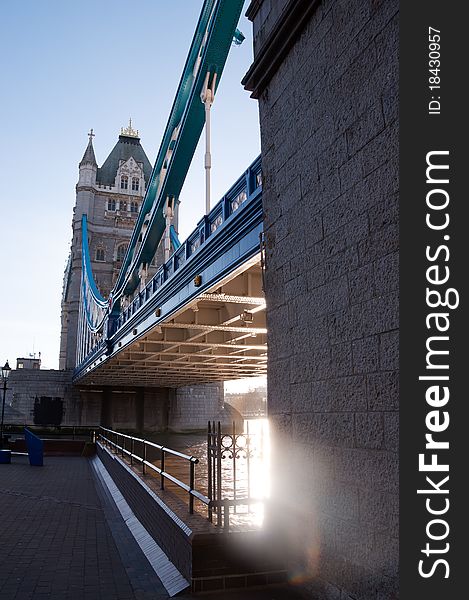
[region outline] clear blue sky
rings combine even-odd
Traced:
[[[0,322],[0,363],[8,359],[13,367],[17,357],[41,351],[44,368],[58,368],[62,278],[71,240],[71,223],[79,163],[88,140],[87,133],[92,126],[95,132],[94,144],[97,161],[100,166],[116,142],[121,126],[126,126],[130,115],[150,161],[154,162],[202,4],[202,0],[135,0],[131,3],[120,0],[43,0],[24,0],[2,4],[0,47],[2,83],[0,98],[0,116],[3,142],[0,146],[0,281],[1,299]],[[213,201],[217,201],[260,151],[257,104],[239,83],[252,62],[252,25],[242,16],[239,26],[247,38],[240,47],[232,46],[212,111],[213,153]],[[180,235],[184,239],[204,212],[203,143],[199,143],[181,198]]]

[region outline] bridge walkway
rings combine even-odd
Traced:
[[[0,530],[0,597],[4,600],[76,600],[80,598],[88,600],[162,600],[168,598],[168,594],[123,521],[114,503],[107,495],[103,487],[93,474],[88,459],[79,457],[47,457],[42,468],[30,467],[27,458],[15,456],[11,465],[2,465],[0,472],[0,512],[2,519]]]

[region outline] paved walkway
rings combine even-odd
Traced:
[[[112,501],[106,497],[106,492],[94,477],[87,459],[77,458],[46,457],[43,467],[30,467],[27,457],[12,457],[12,465],[0,465],[0,513],[2,521],[0,529],[0,599],[8,600],[161,600],[169,597],[124,523]],[[115,542],[114,535],[119,541],[119,548]]]
[[[30,467],[27,457],[14,456],[11,465],[0,465],[0,600],[166,600],[169,596],[133,537],[130,533],[108,491],[93,473],[88,458],[46,457],[43,467]],[[293,600],[299,597],[294,591],[283,588],[273,588],[268,590],[223,592],[208,596],[206,600]],[[178,598],[191,598],[188,593]]]

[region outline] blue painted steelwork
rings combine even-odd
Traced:
[[[177,250],[181,245],[181,243],[173,225],[171,225],[170,228],[170,237],[173,248]]]
[[[208,214],[202,218],[196,228],[158,271],[142,291],[138,293],[128,307],[116,314],[111,314],[103,329],[107,333],[94,346],[76,368],[73,380],[77,380],[137,339],[147,331],[169,318],[193,299],[216,284],[247,261],[260,252],[259,239],[263,224],[261,158],[259,156]],[[195,276],[201,276],[201,286],[196,286],[194,282]]]
[[[93,276],[89,252],[88,232],[87,221],[87,214],[82,215],[82,285],[81,294],[85,309],[85,314],[88,324],[89,329],[94,333],[100,330],[107,313],[108,302],[101,294],[98,289]]]
[[[92,275],[86,231],[86,220],[84,220],[82,286],[83,305],[88,329],[94,334],[102,331],[107,313],[111,319],[118,313],[122,296],[132,294],[139,285],[140,269],[151,262],[165,229],[164,208],[167,198],[178,198],[203,127],[205,111],[200,96],[207,74],[216,75],[214,94],[219,83],[243,5],[243,0],[205,0],[202,9],[163,138],[135,227],[116,282],[108,300],[104,299],[97,289]],[[89,336],[82,332],[78,355],[80,359],[90,343]],[[171,236],[175,248],[178,241],[173,229]]]
[[[167,197],[178,198],[204,124],[204,109],[200,96],[207,72],[217,73],[216,88],[219,83],[243,4],[243,0],[205,0],[183,73],[143,203],[142,208],[117,280],[112,295],[116,301],[123,294],[130,294],[137,288],[139,280],[138,271],[140,266],[151,261],[165,228],[165,221],[163,215],[164,206]],[[147,225],[141,245],[138,245],[145,221]]]

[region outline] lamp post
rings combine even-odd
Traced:
[[[6,394],[8,377],[10,373],[11,369],[7,360],[5,364],[1,369],[1,380],[3,384],[3,388],[2,411],[1,415],[0,436],[0,449],[3,449],[3,445],[4,437],[3,439],[4,421],[4,414]]]

